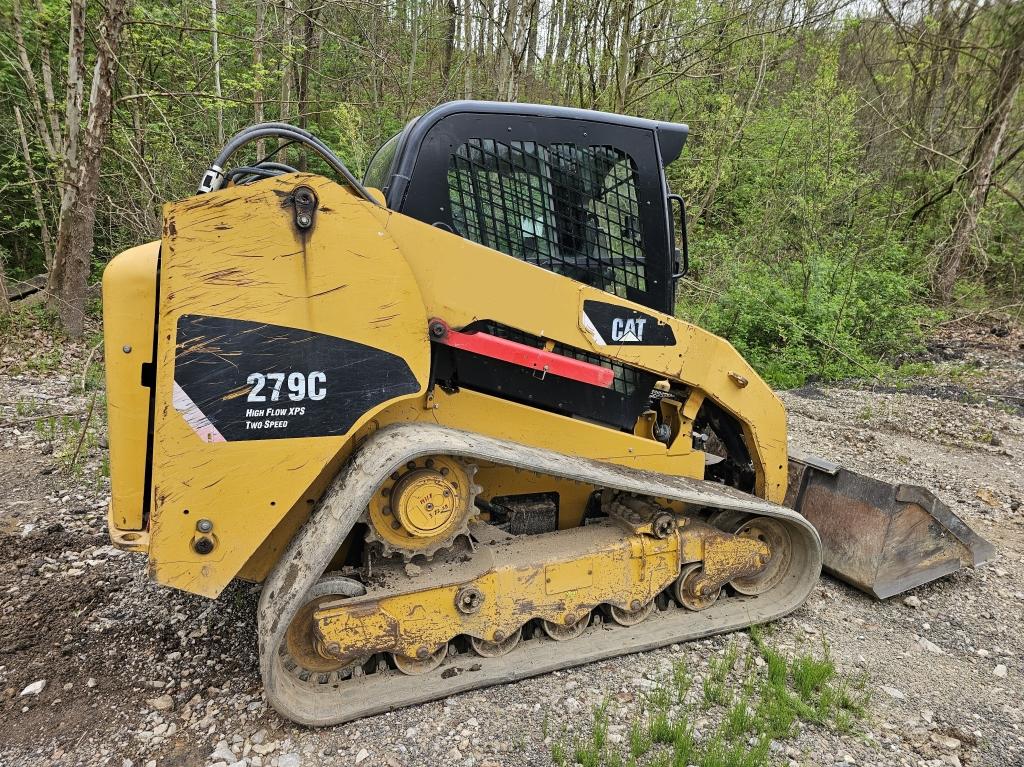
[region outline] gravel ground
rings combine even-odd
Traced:
[[[0,765],[87,765],[296,767],[300,765],[464,765],[509,767],[551,763],[551,739],[587,726],[590,708],[606,699],[613,701],[610,739],[617,742],[646,690],[681,657],[699,680],[731,641],[743,648],[749,635],[741,633],[621,658],[321,730],[298,728],[274,714],[263,702],[255,652],[255,609],[259,587],[236,583],[216,603],[148,583],[144,557],[115,551],[105,539],[104,512],[110,490],[104,476],[105,443],[94,419],[71,467],[93,391],[79,392],[88,349],[52,347],[44,333],[0,350],[0,737]],[[851,735],[809,725],[774,750],[777,763],[793,765],[1024,765],[1024,636],[1024,337],[1018,330],[971,328],[952,332],[931,351],[949,373],[915,381],[907,389],[809,386],[786,394],[793,447],[893,481],[928,485],[999,549],[995,563],[916,589],[910,598],[878,603],[840,583],[824,578],[801,609],[773,626],[771,641],[784,650],[827,644],[842,673],[866,673],[873,694],[868,719]],[[72,413],[54,434],[30,419],[39,413]]]

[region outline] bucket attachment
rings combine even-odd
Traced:
[[[797,511],[816,527],[822,542],[824,571],[880,599],[885,599],[968,566],[975,567],[991,559],[995,553],[993,545],[981,537],[931,492],[920,486],[888,483],[859,474],[820,458],[790,456],[788,489],[785,505]]]

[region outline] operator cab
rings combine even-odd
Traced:
[[[686,125],[570,108],[512,103],[460,101],[444,104],[409,122],[403,130],[380,147],[369,164],[363,183],[382,190],[389,208],[504,253],[657,310],[673,314],[675,280],[686,270],[685,221],[681,197],[669,194],[663,169],[680,155],[689,130]],[[678,201],[682,255],[675,248],[675,225],[671,211],[672,200]]]

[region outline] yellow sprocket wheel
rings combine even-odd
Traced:
[[[410,461],[401,469],[391,474],[382,484],[369,503],[367,540],[378,542],[387,556],[399,554],[407,561],[418,555],[432,557],[437,551],[450,547],[459,535],[468,534],[468,521],[476,513],[475,498],[480,489],[473,481],[477,468],[446,456],[433,456]]]

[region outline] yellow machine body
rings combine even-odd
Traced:
[[[162,239],[122,253],[107,266],[103,281],[112,494],[107,523],[116,546],[146,553],[153,580],[214,599],[235,579],[262,583],[256,626],[265,699],[283,716],[308,725],[332,724],[472,689],[774,620],[803,604],[824,567],[880,598],[990,557],[991,548],[925,489],[877,482],[818,459],[788,459],[785,408],[768,386],[727,341],[670,315],[676,279],[686,270],[685,202],[669,192],[664,169],[683,149],[686,125],[538,105],[457,102],[436,107],[382,146],[368,164],[365,188],[321,142],[303,130],[272,122],[243,130],[220,151],[193,197],[165,206]],[[345,185],[274,162],[231,163],[242,147],[271,136],[302,145],[330,167]]]
[[[774,393],[726,341],[696,327],[362,200],[343,187],[319,176],[292,174],[167,205],[162,241],[128,251],[114,259],[104,278],[108,384],[110,388],[112,504],[109,518],[113,540],[148,552],[152,578],[171,586],[214,598],[234,577],[263,580],[338,470],[364,438],[391,423],[427,422],[638,469],[701,479],[706,455],[693,447],[691,426],[703,401],[710,398],[739,422],[756,472],[755,494],[780,503],[787,492],[786,412]],[[177,332],[183,318],[196,316],[265,323],[346,339],[386,351],[405,361],[416,385],[407,392],[368,407],[342,435],[216,442],[176,399],[175,367],[183,346]],[[428,321],[438,317],[455,329],[483,318],[650,372],[688,390],[669,444],[653,439],[641,420],[632,434],[464,388],[454,393],[428,387],[431,354]],[[676,342],[669,346],[598,346],[581,319],[588,298],[643,311],[672,328]],[[482,465],[476,478],[486,497],[514,492],[517,486],[531,485],[520,472]],[[303,232],[294,226],[294,210],[285,202],[299,185],[313,190],[320,202],[314,227]],[[149,388],[140,385],[141,365],[152,357],[153,395],[151,434],[147,426]],[[560,515],[559,526],[578,525],[583,508]],[[274,408],[266,421],[287,420],[288,407]],[[573,492],[564,480],[551,479],[551,490]],[[574,494],[581,505],[589,490],[577,487]],[[149,317],[157,316],[155,347]],[[152,476],[145,474],[147,443]]]

